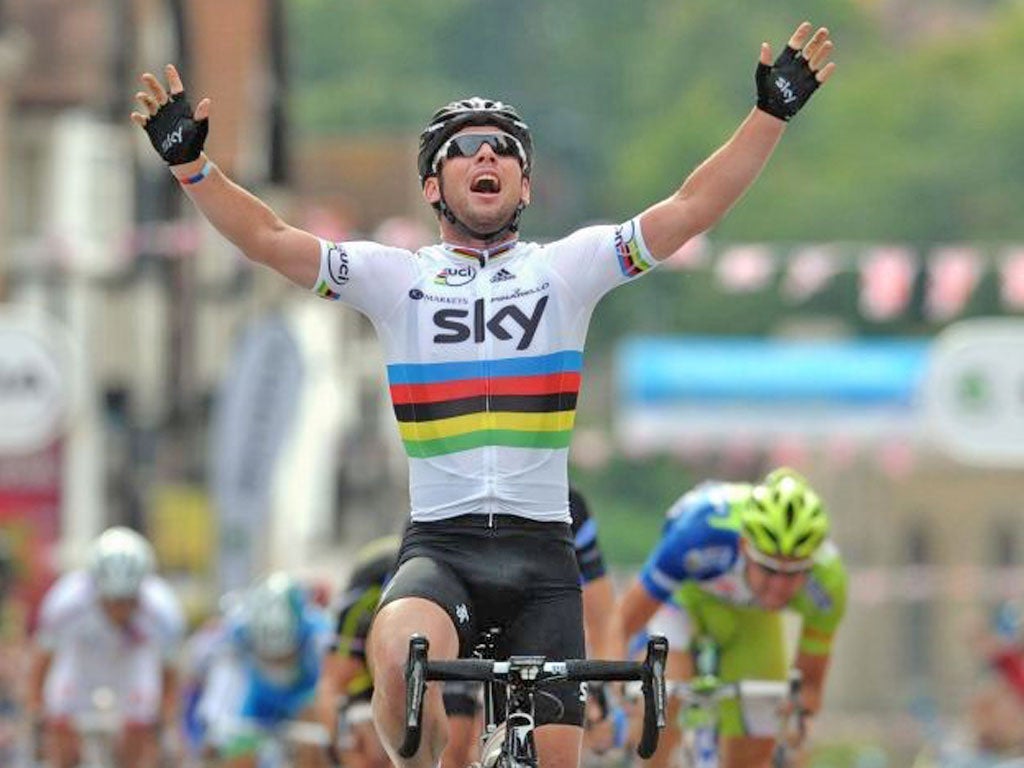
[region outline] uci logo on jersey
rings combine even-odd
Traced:
[[[521,351],[529,348],[542,318],[548,299],[546,295],[539,299],[528,314],[514,304],[507,305],[497,310],[488,320],[485,316],[485,307],[483,298],[474,301],[472,311],[461,309],[441,309],[432,316],[436,327],[446,332],[437,334],[433,338],[434,342],[440,344],[449,344],[462,342],[472,338],[474,343],[483,343],[488,332],[501,341],[513,340],[513,330],[521,333],[516,349]]]
[[[331,245],[328,250],[327,259],[328,270],[331,277],[337,284],[342,285],[346,284],[349,279],[349,258],[347,252],[339,245]]]
[[[465,285],[473,281],[477,273],[476,267],[468,265],[457,267],[447,267],[441,270],[434,278],[434,283],[438,285],[443,285],[451,287],[456,287]]]

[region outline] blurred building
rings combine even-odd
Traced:
[[[284,4],[278,0],[75,0],[4,0],[0,5],[0,132],[10,153],[0,157],[5,224],[0,242],[0,303],[53,318],[70,333],[79,383],[63,442],[61,562],[72,562],[84,543],[107,523],[126,522],[159,534],[168,515],[166,499],[189,499],[183,521],[211,516],[211,426],[220,387],[239,349],[243,332],[269,315],[280,317],[296,345],[304,369],[295,424],[276,448],[269,517],[255,528],[259,563],[303,567],[348,541],[354,544],[399,524],[407,507],[402,451],[388,414],[381,358],[370,325],[355,313],[312,297],[267,270],[254,267],[199,219],[142,134],[128,120],[140,74],[176,62],[193,97],[211,93],[215,102],[208,150],[226,172],[267,200],[287,219],[303,223],[319,210],[335,237],[408,209],[391,188],[355,214],[330,191],[329,180],[345,187],[345,174],[321,159],[297,163],[287,119]],[[370,167],[397,153],[386,147],[354,165],[368,180]],[[178,546],[169,549],[192,553],[174,565],[195,567],[195,554],[222,551]],[[196,536],[216,536],[216,525],[196,521]],[[208,494],[204,505],[186,488]],[[337,172],[340,182],[314,170]],[[298,482],[313,472],[318,482]]]

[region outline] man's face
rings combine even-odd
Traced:
[[[424,195],[430,204],[441,200],[441,185],[438,177],[443,177],[444,198],[456,217],[473,230],[487,232],[498,229],[508,222],[520,201],[528,204],[530,195],[529,179],[523,175],[519,157],[499,154],[488,144],[484,142],[473,156],[454,156],[441,159],[437,176],[427,178],[424,187]],[[505,134],[498,127],[474,126],[460,131],[456,136],[475,134]]]
[[[127,627],[135,612],[138,602],[136,597],[127,597],[123,598],[102,598],[101,603],[104,612],[112,623],[120,627]]]
[[[745,577],[758,605],[765,610],[781,610],[792,601],[805,586],[809,571],[789,572],[784,570],[786,566],[801,563],[799,559],[780,557],[767,559],[764,555],[752,552],[751,544],[742,538],[741,544],[746,560]],[[774,561],[780,568],[773,567],[770,561]],[[757,560],[767,561],[762,563]]]

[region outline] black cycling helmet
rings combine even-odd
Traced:
[[[477,97],[450,102],[436,111],[420,135],[417,166],[421,185],[434,174],[433,163],[436,153],[449,138],[468,126],[494,126],[514,137],[522,144],[527,159],[522,172],[528,176],[532,165],[532,140],[529,127],[522,119],[514,107],[499,101]]]

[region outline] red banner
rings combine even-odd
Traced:
[[[25,455],[0,455],[0,529],[13,556],[14,582],[11,597],[5,609],[12,612],[10,626],[27,630],[31,628],[39,602],[57,574],[57,548],[60,532],[61,483],[64,452],[61,440],[42,450]]]

